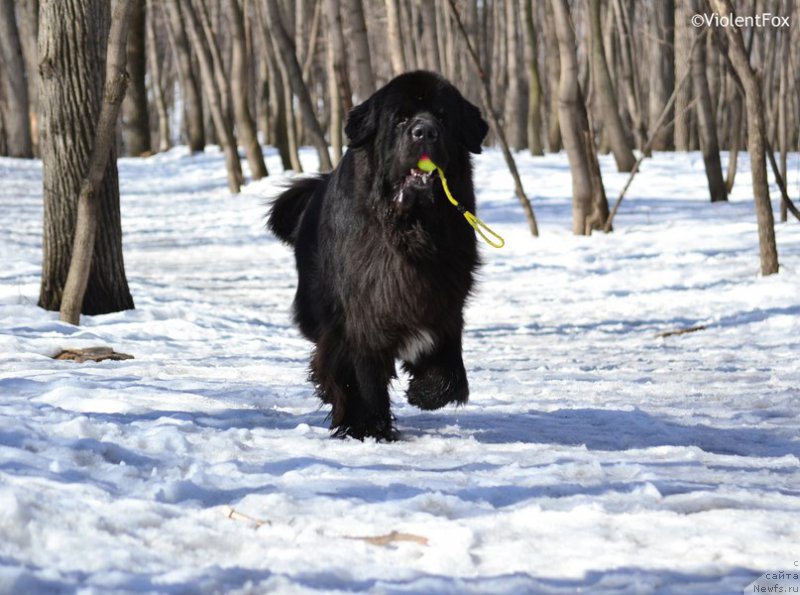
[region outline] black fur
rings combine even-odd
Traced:
[[[268,226],[279,238],[295,247],[299,283],[294,303],[294,317],[303,334],[316,345],[311,363],[311,377],[323,402],[332,404],[331,427],[336,436],[373,437],[390,440],[396,438],[387,388],[395,374],[395,359],[400,359],[411,377],[406,397],[410,403],[426,410],[467,401],[469,390],[461,352],[464,304],[470,292],[478,262],[475,234],[459,212],[447,201],[436,173],[427,179],[414,170],[421,155],[426,153],[444,170],[451,190],[464,207],[474,212],[475,202],[469,152],[479,153],[488,128],[479,110],[438,74],[419,71],[398,76],[350,112],[346,126],[350,147],[332,174],[296,180],[272,205]]]

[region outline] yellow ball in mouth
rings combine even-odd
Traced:
[[[426,156],[418,161],[418,169],[426,173],[430,173],[436,169],[436,165]]]

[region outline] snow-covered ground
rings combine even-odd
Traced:
[[[36,307],[41,260],[41,165],[37,162],[0,159],[0,593],[74,592],[261,593],[375,592],[386,593],[739,592],[762,572],[797,569],[800,546],[800,223],[776,224],[781,273],[765,279],[759,275],[757,236],[746,157],[730,204],[710,205],[699,154],[660,154],[644,163],[617,218],[615,233],[584,238],[570,235],[570,182],[565,155],[536,158],[519,154],[519,164],[541,226],[541,238],[529,237],[499,152],[491,149],[475,160],[481,216],[508,240],[504,250],[482,247],[485,263],[466,317],[465,356],[473,394],[466,407],[424,413],[403,403],[403,379],[397,382],[393,405],[404,440],[391,444],[328,439],[325,415],[305,378],[309,346],[291,326],[289,312],[295,280],[292,254],[263,230],[264,203],[284,178],[277,175],[228,196],[221,155],[214,151],[193,157],[179,148],[153,158],[120,161],[125,258],[136,310],[83,319],[83,327],[71,327]],[[78,364],[49,359],[59,348],[107,345],[136,357],[131,361]],[[626,178],[602,158],[608,194],[613,201]],[[792,193],[797,197],[800,158],[790,160]],[[699,325],[706,330],[664,338],[657,334]],[[268,151],[270,171],[281,171],[274,151]],[[304,163],[313,171],[314,153],[304,152]]]

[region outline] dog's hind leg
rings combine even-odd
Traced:
[[[411,376],[406,395],[409,403],[421,409],[431,410],[440,408],[450,403],[465,404],[469,395],[468,383],[462,358],[461,337],[442,340],[433,352],[424,356],[415,362],[405,362],[404,366]]]

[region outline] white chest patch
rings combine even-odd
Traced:
[[[399,350],[398,357],[404,361],[412,364],[417,362],[420,358],[434,349],[435,345],[435,337],[431,332],[425,329],[420,329],[408,336],[401,345]]]

